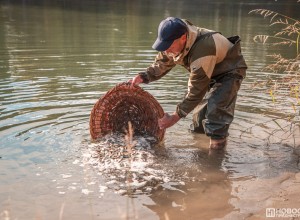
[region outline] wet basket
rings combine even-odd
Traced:
[[[90,116],[90,133],[93,139],[98,139],[108,134],[121,133],[125,134],[128,127],[128,122],[131,122],[133,129],[134,135],[148,135],[156,138],[160,143],[164,136],[165,131],[158,128],[158,119],[163,117],[164,113],[162,108],[155,98],[149,93],[145,91],[139,86],[131,86],[131,83],[126,82],[117,85],[109,91],[95,103]]]

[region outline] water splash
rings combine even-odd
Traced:
[[[162,184],[167,183],[171,181],[175,181],[174,177],[171,172],[163,169],[162,164],[156,164],[157,148],[163,148],[160,146],[155,145],[156,139],[152,137],[139,136],[135,136],[133,140],[135,144],[133,145],[129,152],[124,137],[120,135],[109,135],[97,142],[91,143],[83,154],[83,164],[92,166],[99,174],[105,178],[105,186],[109,189],[111,189],[120,194],[150,193],[154,189],[158,187]],[[182,181],[180,184],[184,184]]]

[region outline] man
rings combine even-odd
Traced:
[[[132,84],[148,83],[159,79],[165,75],[177,64],[181,65],[187,69],[190,73],[188,85],[188,91],[182,102],[178,104],[175,112],[171,114],[166,113],[158,122],[161,129],[165,129],[171,127],[182,118],[187,116],[194,109],[193,120],[191,130],[195,132],[204,133],[210,137],[210,149],[222,149],[226,146],[229,127],[233,119],[236,99],[242,81],[246,74],[247,65],[241,53],[240,38],[237,36],[226,38],[219,33],[207,29],[194,26],[191,22],[179,18],[169,17],[162,21],[158,28],[158,36],[152,47],[159,52],[155,59],[154,63],[148,67],[146,71],[140,73],[132,79]]]

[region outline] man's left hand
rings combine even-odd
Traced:
[[[177,123],[180,119],[180,118],[176,112],[172,114],[171,115],[167,113],[164,114],[163,118],[162,118],[158,120],[158,124],[160,128],[161,129],[165,129],[170,127]]]

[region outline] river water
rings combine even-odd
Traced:
[[[286,131],[279,131],[277,123],[288,130],[289,121],[279,120],[275,124],[274,119],[293,112],[290,105],[272,102],[272,98],[264,86],[254,87],[255,83],[264,81],[268,75],[274,78],[278,76],[260,70],[272,61],[267,55],[276,52],[276,48],[255,44],[252,39],[257,34],[271,34],[278,30],[258,15],[248,14],[250,10],[258,8],[270,8],[299,18],[299,4],[295,1],[275,2],[271,1],[246,3],[214,1],[70,1],[7,1],[0,1],[0,156],[0,219],[190,219],[232,219],[250,216],[260,205],[259,200],[246,201],[240,193],[243,182],[276,178],[282,174],[299,172],[299,138],[291,136]],[[208,151],[208,139],[202,135],[192,134],[188,131],[191,115],[167,130],[163,146],[145,149],[147,160],[136,164],[135,171],[131,169],[134,164],[129,164],[125,172],[115,167],[109,169],[103,165],[95,153],[100,146],[105,147],[105,143],[92,142],[89,132],[89,116],[94,103],[116,84],[128,80],[151,64],[156,54],[151,48],[160,21],[168,15],[187,18],[197,25],[222,32],[225,36],[240,35],[242,39],[242,49],[249,68],[238,98],[234,121],[230,129],[229,143],[225,151],[216,153]],[[189,74],[182,67],[177,67],[161,80],[142,87],[156,98],[166,112],[172,112],[185,93]],[[129,185],[130,181],[146,177],[154,179],[150,185]],[[295,52],[293,48],[288,48],[281,53],[291,54]],[[249,194],[263,193],[253,189]]]

